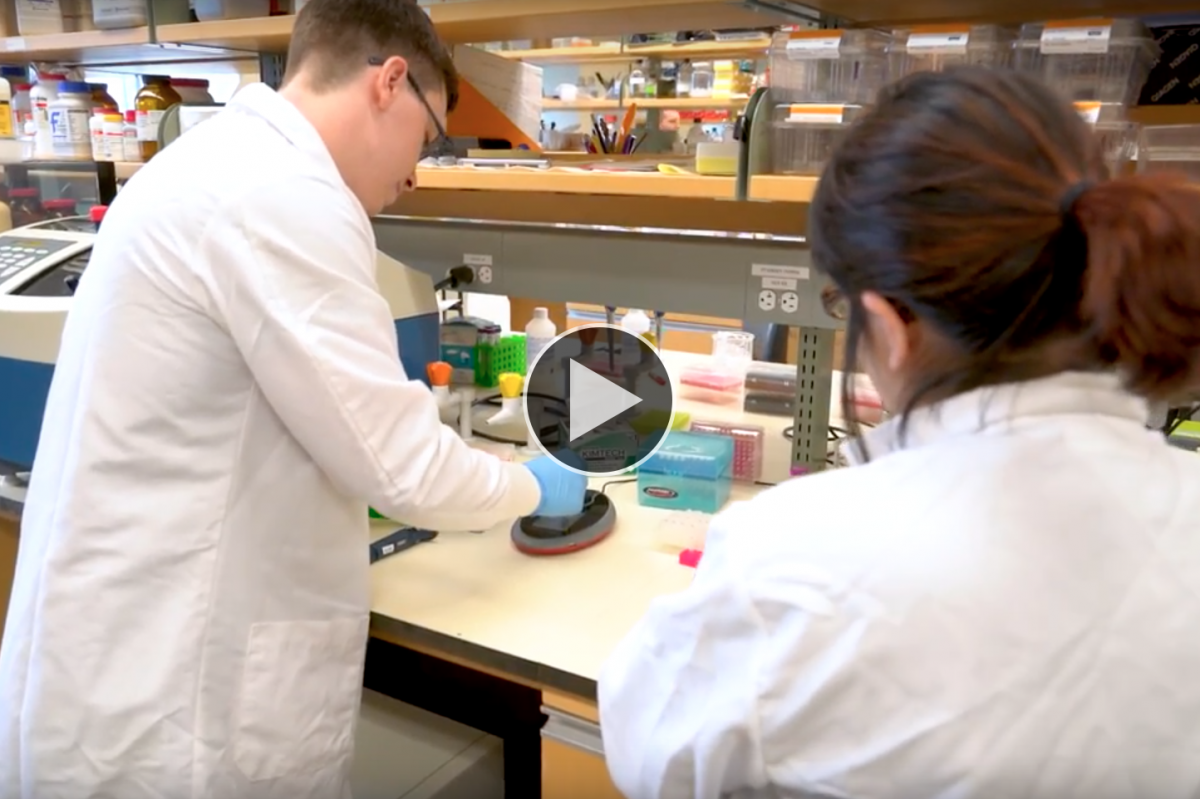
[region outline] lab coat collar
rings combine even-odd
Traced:
[[[343,183],[341,175],[327,147],[316,129],[292,103],[265,84],[255,83],[247,86],[237,92],[228,105],[237,110],[263,119],[299,150],[314,159],[322,168],[337,176],[338,183]]]
[[[875,458],[894,452],[918,448],[944,439],[979,434],[990,428],[1023,419],[1070,414],[1087,414],[1123,419],[1142,424],[1147,424],[1150,412],[1149,403],[1123,390],[1118,376],[1111,374],[1070,372],[1031,381],[980,388],[912,412],[901,436],[901,418],[897,417],[862,435],[868,457]],[[858,446],[845,447],[845,455],[851,466],[863,462]]]

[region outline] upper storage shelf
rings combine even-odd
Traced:
[[[1039,20],[1107,16],[1141,16],[1164,13],[1195,12],[1200,5],[1196,0],[806,0],[806,4],[816,10],[861,25],[881,25],[976,21],[980,22],[1017,23]]]
[[[93,66],[142,64],[192,60],[209,60],[237,55],[231,53],[171,44],[165,45],[154,44],[150,29],[146,27],[128,29],[25,36],[0,37],[0,60],[9,63],[16,61],[76,64]]]
[[[550,38],[574,35],[606,36],[675,29],[685,25],[688,29],[752,28],[776,25],[795,19],[786,14],[764,10],[733,0],[464,0],[430,6],[430,15],[443,39],[450,43],[461,43]],[[260,52],[282,52],[286,49],[294,20],[293,16],[160,26],[158,30],[158,41],[210,46]]]
[[[627,63],[642,59],[658,58],[671,60],[690,59],[694,60],[719,59],[765,58],[771,43],[770,37],[764,36],[759,38],[722,41],[709,41],[681,44],[627,45],[623,47],[618,43],[540,49],[495,51],[496,55],[513,60],[519,60],[537,64],[610,63]]]

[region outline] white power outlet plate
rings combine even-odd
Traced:
[[[758,299],[758,305],[761,311],[771,311],[775,309],[777,296],[774,290],[764,289],[759,292]]]
[[[488,266],[480,266],[476,272],[476,276],[481,284],[488,284],[492,283],[494,275],[492,268]]]
[[[797,293],[789,291],[782,294],[780,305],[781,309],[786,313],[794,313],[798,311],[799,307],[799,297]]]

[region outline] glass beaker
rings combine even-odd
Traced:
[[[753,357],[754,334],[742,331],[718,331],[712,335],[712,353],[714,364],[721,371],[744,374],[749,367]]]

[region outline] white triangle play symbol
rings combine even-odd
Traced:
[[[642,398],[626,390],[572,359],[569,368],[570,391],[569,412],[569,435],[572,442],[627,410],[642,402]]]

